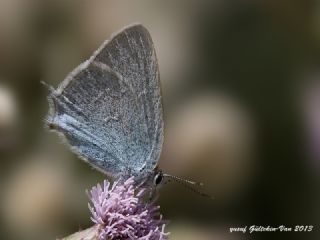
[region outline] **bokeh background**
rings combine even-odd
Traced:
[[[65,236],[91,225],[87,205],[88,199],[85,191],[105,177],[78,159],[69,150],[56,135],[45,130],[42,123],[48,109],[46,98],[47,90],[40,84],[42,80],[56,87],[72,69],[88,58],[97,47],[114,32],[133,22],[140,22],[148,28],[153,38],[159,62],[164,103],[165,129],[165,141],[160,163],[161,168],[168,173],[204,182],[204,191],[214,196],[214,201],[203,198],[176,184],[167,185],[161,189],[159,200],[164,217],[171,221],[168,229],[171,233],[171,239],[319,239],[320,207],[319,187],[320,165],[320,80],[319,56],[320,38],[320,2],[307,0],[231,1],[220,0],[208,1],[112,1],[96,0],[92,1],[62,0],[0,0],[0,239],[53,239]],[[313,233],[269,233],[241,234],[229,233],[229,227],[242,227],[248,225],[277,226],[314,225]]]

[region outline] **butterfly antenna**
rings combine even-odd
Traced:
[[[50,92],[54,92],[55,90],[52,86],[47,83],[43,81],[40,81],[40,83],[46,87]]]
[[[183,179],[179,177],[168,174],[163,174],[163,177],[165,177],[171,180],[173,180],[178,183],[182,185],[188,189],[202,196],[207,198],[214,199],[213,197],[191,186],[201,186],[201,188],[204,184],[200,182],[190,181],[192,180]]]

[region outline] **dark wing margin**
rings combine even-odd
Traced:
[[[82,158],[98,169],[112,176],[123,175],[128,172],[133,174],[145,169],[152,170],[157,164],[161,151],[163,140],[163,130],[162,107],[158,65],[151,37],[147,30],[142,25],[133,25],[124,29],[113,37],[110,41],[106,41],[93,55],[89,60],[83,63],[70,73],[60,86],[49,95],[50,108],[47,120],[49,126],[63,134],[74,151]]]

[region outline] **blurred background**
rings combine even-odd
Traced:
[[[0,212],[0,239],[55,239],[91,226],[85,191],[106,177],[92,169],[71,153],[58,136],[45,130],[42,124],[48,109],[46,97],[48,93],[39,81],[57,86],[71,70],[90,56],[110,34],[133,22],[140,22],[148,28],[153,38],[159,62],[164,103],[165,129],[165,140],[160,166],[165,172],[206,183],[202,190],[216,197],[214,201],[203,198],[176,184],[170,184],[162,187],[158,203],[165,218],[171,220],[168,229],[171,233],[171,239],[319,239],[320,203],[320,77],[319,58],[320,36],[320,1],[297,0],[241,1],[216,0],[212,1],[146,1],[6,0],[0,0]],[[257,233],[253,234],[229,233],[229,227],[243,227],[247,225],[277,226],[314,225],[313,233]]]

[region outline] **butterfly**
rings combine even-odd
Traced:
[[[48,97],[49,105],[49,111],[46,121],[47,127],[62,134],[73,151],[82,159],[98,170],[112,177],[125,179],[133,176],[136,182],[144,186],[156,186],[162,183],[163,178],[167,177],[182,183],[196,184],[195,182],[184,180],[168,174],[164,174],[158,167],[158,161],[160,157],[164,136],[164,129],[162,99],[158,64],[155,49],[150,34],[146,28],[140,24],[135,24],[125,28],[113,35],[111,39],[104,42],[93,54],[89,59],[78,66],[64,79],[56,89],[49,85],[50,93]]]

